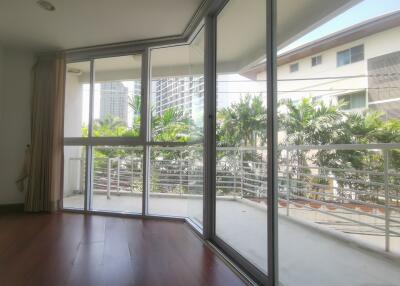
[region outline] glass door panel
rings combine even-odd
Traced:
[[[266,32],[265,26],[266,20],[266,1],[260,0],[250,1],[230,0],[217,17],[217,95],[216,110],[217,114],[216,141],[216,236],[235,251],[263,272],[267,273],[267,164],[267,143],[266,134],[267,124],[265,54]]]

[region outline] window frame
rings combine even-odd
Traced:
[[[290,73],[294,73],[299,71],[299,62],[294,63],[290,64],[289,69]]]
[[[148,211],[148,204],[150,189],[150,155],[152,146],[169,147],[178,147],[195,145],[204,142],[204,137],[203,140],[189,142],[163,141],[157,142],[152,140],[151,133],[151,109],[150,105],[151,99],[151,50],[155,49],[185,45],[189,45],[196,37],[201,30],[206,28],[203,20],[201,21],[187,40],[181,40],[174,42],[162,43],[150,43],[144,46],[133,47],[126,51],[120,51],[116,48],[110,50],[105,53],[97,53],[85,56],[85,52],[75,57],[67,58],[66,69],[69,63],[90,62],[90,78],[89,110],[88,133],[87,137],[64,137],[63,142],[63,147],[72,146],[81,146],[86,148],[85,184],[85,200],[83,209],[66,208],[62,207],[63,210],[102,214],[111,214],[115,213],[122,214],[118,211],[98,210],[93,209],[93,165],[93,148],[104,146],[111,147],[143,147],[143,183],[142,206],[141,213],[129,212],[123,213],[127,215],[145,217],[163,218],[182,220],[188,222],[199,235],[203,236],[203,228],[188,218],[150,214]],[[95,77],[95,60],[104,59],[122,56],[137,55],[141,54],[141,110],[140,114],[141,118],[139,136],[135,137],[93,137],[93,124]]]
[[[339,67],[351,64],[362,61],[364,61],[365,57],[365,55],[364,44],[358,44],[360,45],[353,46],[349,48],[339,51],[336,54],[336,59],[337,67]],[[359,54],[363,56],[359,59],[352,59],[358,54],[353,55],[353,51],[357,48],[361,48],[361,52]],[[344,63],[339,63],[341,62],[339,58],[341,55],[345,55],[349,58],[347,59],[346,57],[346,62]]]
[[[313,56],[311,59],[311,66],[314,67],[322,64],[322,55],[316,55],[318,56]]]
[[[346,100],[345,103],[350,107],[348,108],[341,108],[343,111],[350,112],[358,110],[363,110],[368,107],[368,99],[367,92],[365,89],[357,91],[348,93],[337,95],[337,99],[338,101],[342,100],[346,97],[348,97],[348,103]],[[352,104],[352,100],[353,96],[357,95],[361,95],[362,94],[364,98],[364,103],[365,103],[363,107],[353,107]]]

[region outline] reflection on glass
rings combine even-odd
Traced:
[[[143,155],[143,147],[93,147],[93,182],[92,209],[105,211],[120,212],[141,213],[142,209],[143,175],[142,173]]]
[[[94,95],[93,118],[93,137],[135,137],[139,136],[140,129],[141,95],[141,55],[131,55],[129,56],[115,57],[95,60],[95,78]]]
[[[79,62],[67,64],[66,71],[65,94],[64,130],[64,137],[87,137],[88,135],[87,131],[89,116],[89,106],[90,84],[89,78],[90,70],[90,62]]]
[[[86,181],[86,166],[86,147],[78,146],[65,146],[64,149],[64,177],[63,200],[63,208],[80,209],[84,209],[84,200],[86,185],[85,187]]]
[[[249,1],[231,0],[217,17],[217,122],[216,195],[216,235],[262,271],[267,273],[267,210],[266,203],[267,195],[266,191],[267,175],[266,132],[267,128],[265,56],[266,28],[265,1]],[[240,30],[235,23],[240,19]]]

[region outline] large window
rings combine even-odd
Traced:
[[[72,209],[130,213],[187,220],[212,243],[258,282],[265,283],[275,276],[269,270],[277,269],[279,278],[274,285],[397,285],[400,278],[398,266],[392,258],[400,253],[400,140],[399,47],[392,39],[400,32],[396,21],[387,21],[385,17],[372,20],[364,26],[329,33],[318,25],[343,10],[341,1],[278,1],[277,27],[267,27],[267,5],[276,3],[264,0],[231,0],[221,1],[221,7],[211,7],[212,11],[205,20],[205,27],[196,28],[189,41],[157,46],[143,44],[137,54],[97,59],[98,52],[89,61],[68,63],[65,108],[64,184],[64,207]],[[275,62],[267,50],[267,44],[277,45],[277,67],[270,67]],[[276,31],[276,38],[267,39],[267,31]],[[361,30],[368,34],[368,39],[364,39]],[[287,9],[287,2],[291,2],[292,9]]]

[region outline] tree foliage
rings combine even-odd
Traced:
[[[233,104],[220,110],[217,115],[217,141],[219,146],[251,146],[264,145],[266,142],[267,117],[266,108],[263,102],[261,95],[256,96],[252,96],[248,94],[237,103],[233,103]]]

